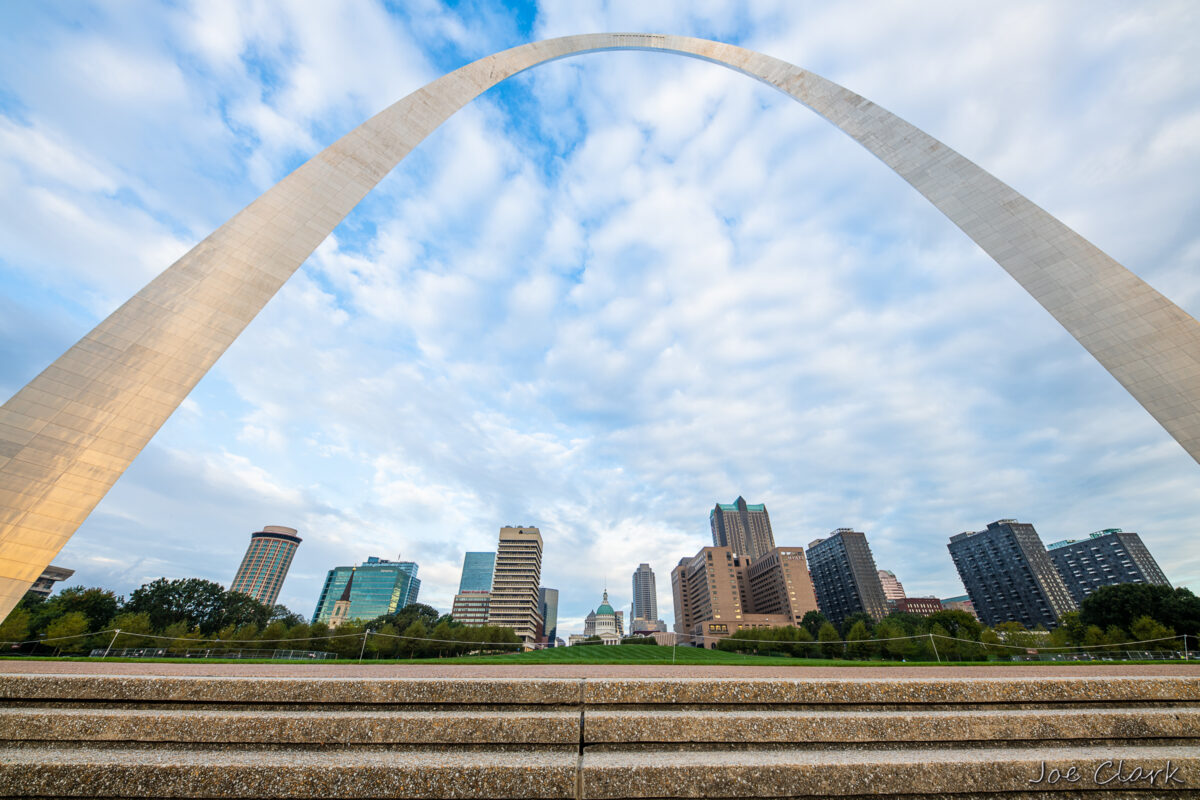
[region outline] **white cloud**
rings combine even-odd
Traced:
[[[85,582],[115,581],[126,591],[154,571],[230,579],[250,531],[263,524],[295,524],[305,538],[282,599],[307,614],[329,566],[399,553],[421,562],[422,599],[448,608],[463,550],[492,548],[500,524],[538,524],[546,538],[545,584],[561,588],[560,631],[569,632],[596,603],[605,577],[618,608],[627,606],[629,573],[644,560],[657,570],[662,617],[670,620],[669,568],[708,541],[707,509],[740,495],[768,504],[780,544],[803,544],[841,524],[866,530],[880,566],[894,568],[912,593],[960,592],[944,546],[948,535],[1009,515],[1035,522],[1047,542],[1114,525],[1139,529],[1174,580],[1200,585],[1200,565],[1189,539],[1200,517],[1195,464],[1049,317],[954,227],[857,145],[778,92],[711,64],[647,53],[611,53],[546,64],[452,117],[391,174],[256,319],[67,549]],[[94,319],[314,150],[451,65],[514,43],[512,23],[489,11],[476,20],[428,2],[398,16],[365,2],[335,7],[205,2],[82,33],[47,27],[56,48],[12,48],[42,77],[13,85],[21,109],[0,105],[1,277],[24,313],[54,317],[86,296]],[[1001,4],[676,4],[543,3],[537,35],[644,29],[728,38],[826,74],[924,128],[1053,211],[1191,310],[1200,302],[1196,123],[1195,21],[1185,5]],[[96,88],[62,60],[76,46],[115,76]],[[146,556],[124,571],[114,565],[141,546]]]

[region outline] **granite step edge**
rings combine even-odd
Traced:
[[[464,798],[558,797],[619,798],[766,797],[967,794],[986,796],[1026,792],[1138,789],[1150,796],[1195,791],[1200,784],[1200,755],[1194,747],[1045,748],[1015,752],[1000,748],[912,753],[907,751],[722,751],[627,753],[502,753],[463,751],[447,753],[275,752],[148,752],[133,750],[9,750],[0,766],[0,796],[208,797],[320,798],[339,797]]]

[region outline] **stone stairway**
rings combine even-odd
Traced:
[[[0,675],[0,797],[416,798],[933,797],[1200,797],[1200,677],[793,680],[769,679],[334,679]]]

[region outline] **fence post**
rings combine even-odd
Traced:
[[[113,638],[112,642],[109,642],[107,648],[104,648],[104,654],[100,658],[107,658],[109,650],[113,650],[113,645],[116,641],[116,637],[119,637],[121,633],[121,628],[117,628],[113,633]],[[1188,646],[1187,639],[1183,639],[1183,645],[1185,649]]]
[[[933,633],[928,633],[931,643],[931,645],[935,653],[938,663],[940,664],[940,655],[936,647],[936,643],[934,640]]]
[[[362,645],[360,649],[359,663],[362,662],[368,635],[370,634],[370,629],[365,629],[363,635],[363,640]]]

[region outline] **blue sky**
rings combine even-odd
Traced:
[[[1009,516],[1033,523],[1047,543],[1113,526],[1139,531],[1174,583],[1200,588],[1200,469],[1111,377],[995,264],[887,168],[808,110],[748,78],[707,63],[654,53],[602,53],[547,64],[504,83],[459,113],[408,157],[318,250],[194,391],[55,561],[78,571],[72,582],[126,592],[158,576],[231,580],[251,533],[266,524],[293,525],[304,537],[280,601],[311,615],[326,569],[376,556],[418,560],[424,601],[448,610],[464,551],[492,549],[501,524],[538,525],[546,541],[543,583],[560,589],[560,631],[577,630],[607,581],[614,606],[629,608],[630,574],[644,560],[658,572],[660,615],[671,622],[669,569],[709,541],[707,510],[740,495],[769,507],[778,544],[803,545],[843,525],[866,531],[879,567],[893,570],[913,595],[962,593],[945,545],[949,536]],[[927,131],[1023,192],[1195,315],[1200,309],[1200,72],[1200,18],[1192,3],[542,3],[205,3],[7,3],[0,9],[0,394],[6,398],[163,268],[297,165],[375,112],[450,69],[503,48],[543,37],[595,31],[646,31],[711,37],[764,51],[844,84]]]

